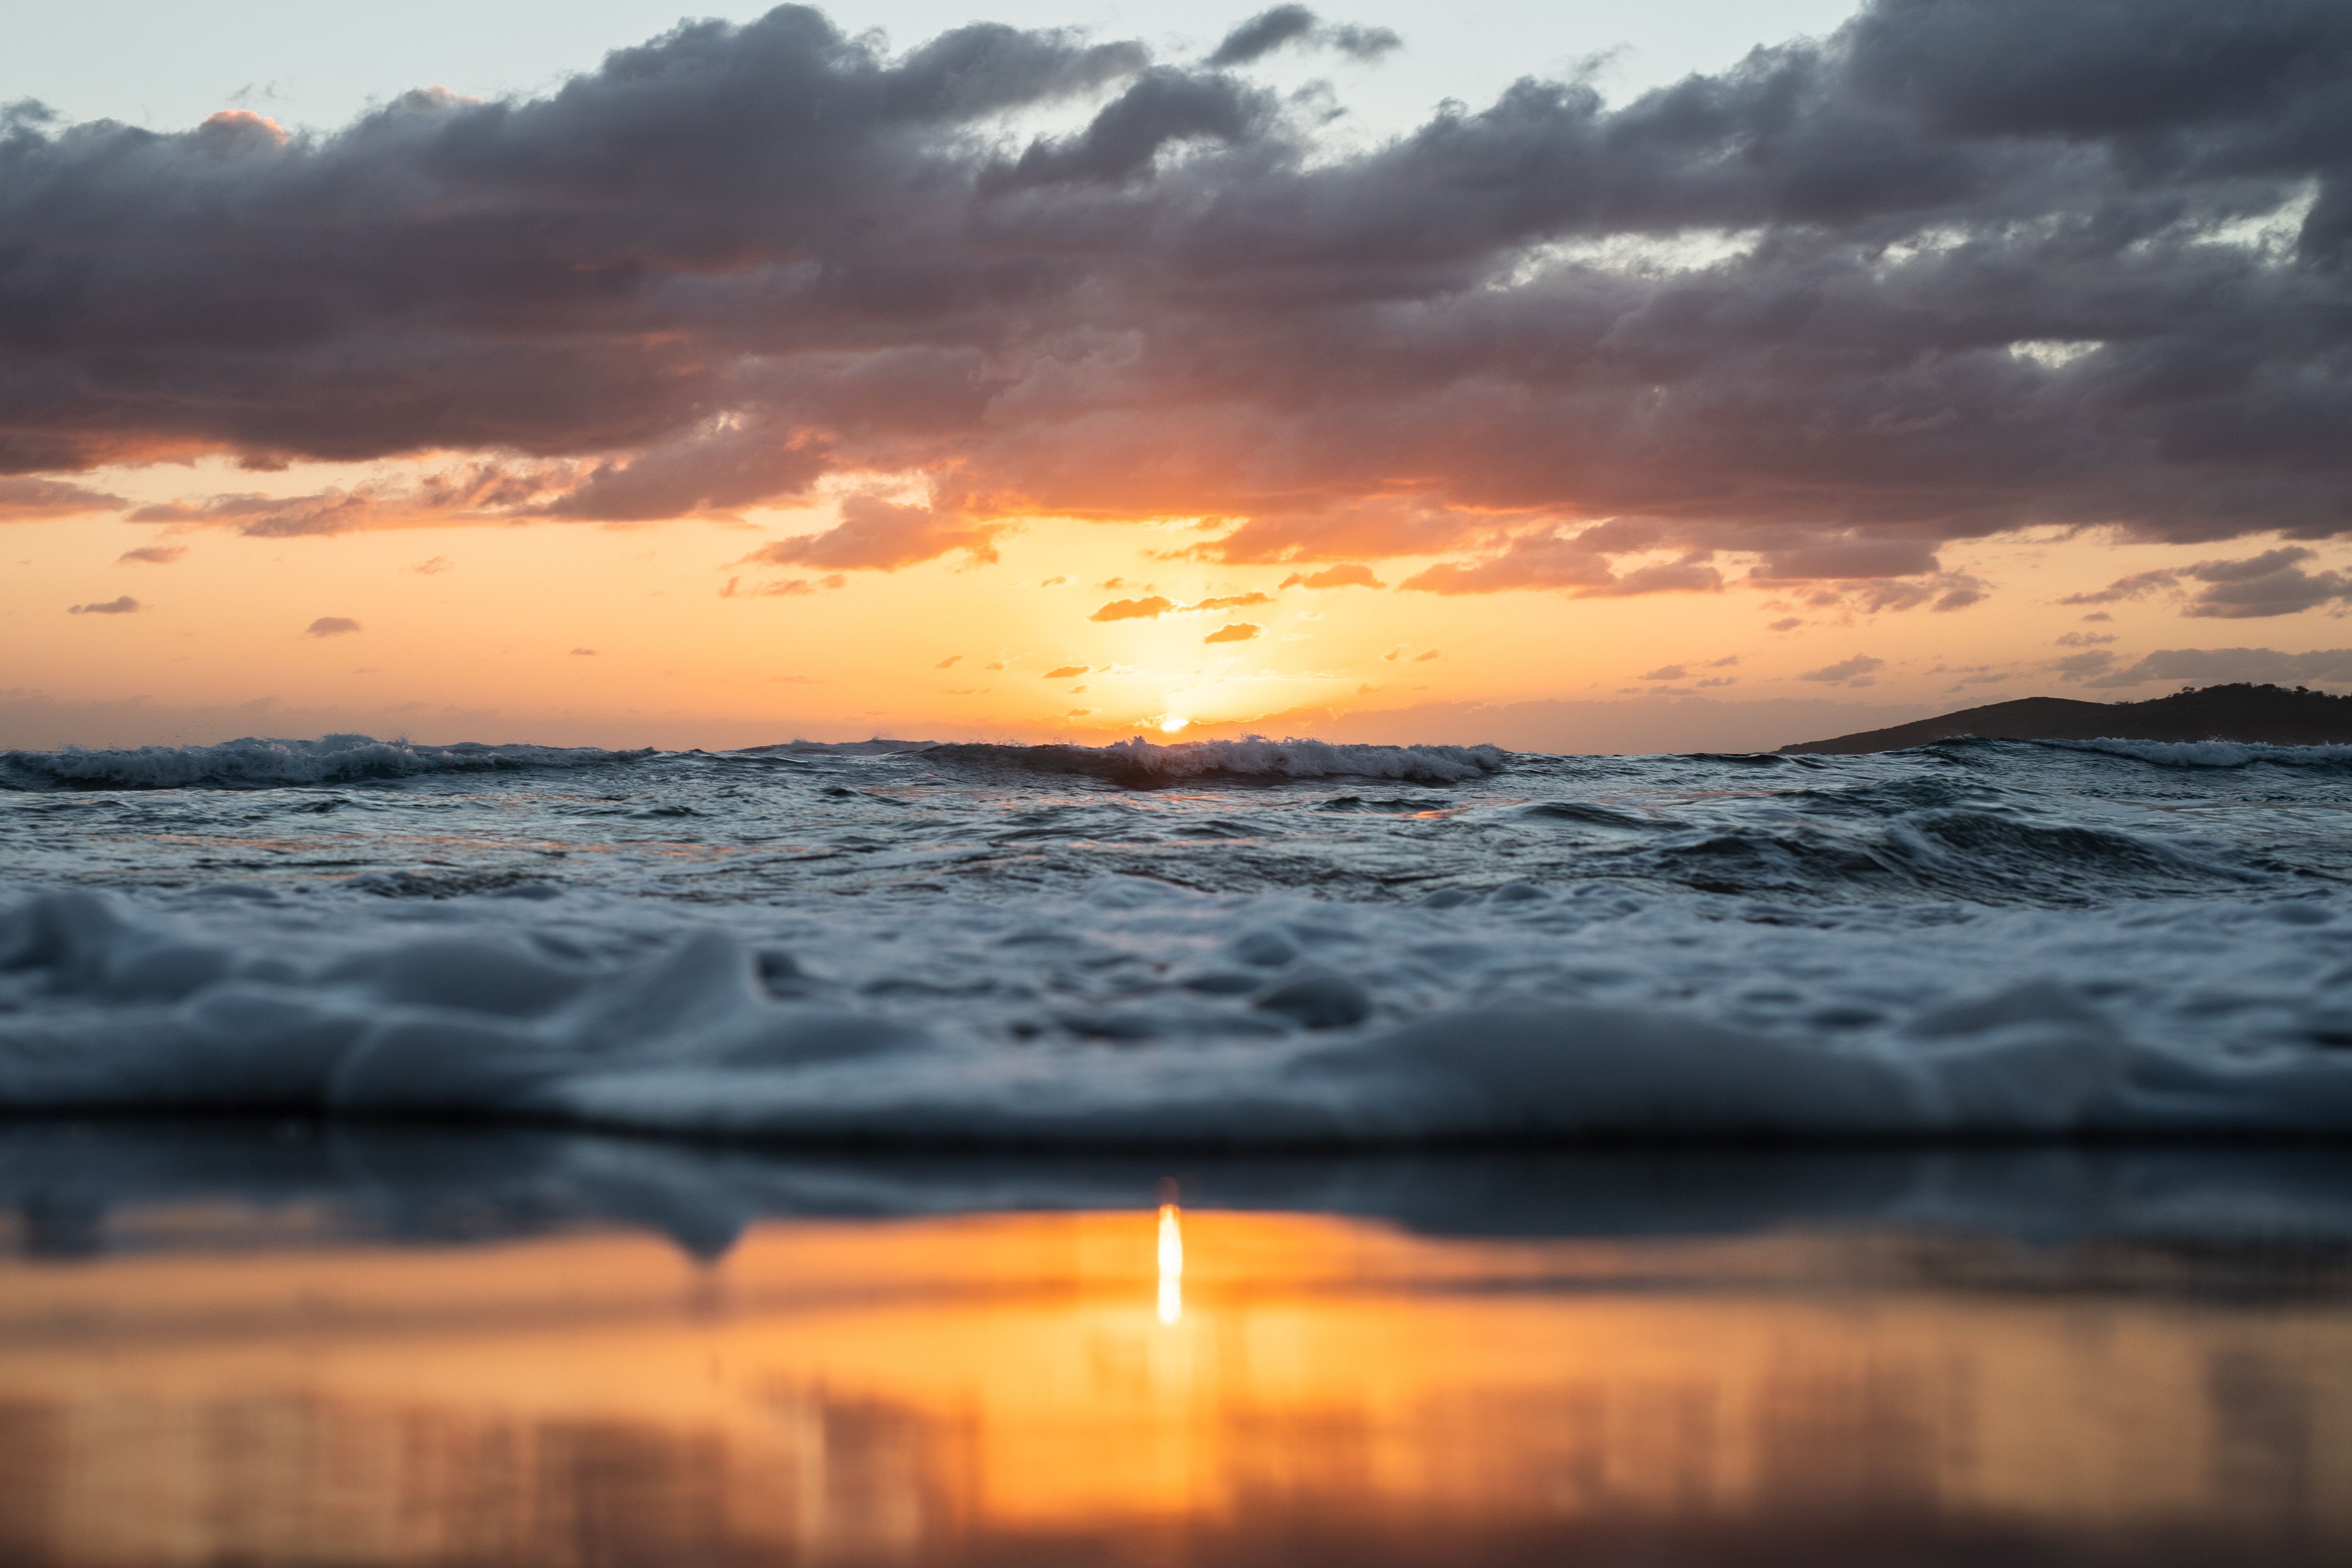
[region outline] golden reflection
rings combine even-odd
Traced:
[[[0,1261],[0,1562],[69,1568],[239,1563],[250,1568],[565,1568],[635,1563],[1246,1562],[1249,1542],[1283,1541],[1292,1562],[2042,1560],[2074,1552],[2128,1560],[2340,1561],[2352,1547],[2352,1310],[2326,1291],[2273,1303],[2137,1287],[2085,1295],[1987,1284],[1955,1244],[1791,1237],[1707,1243],[1433,1239],[1333,1215],[1177,1211],[761,1224],[715,1268],[642,1237],[589,1233],[480,1247],[129,1253],[56,1264]]]
[[[1165,1325],[1175,1325],[1182,1316],[1182,1296],[1183,1247],[1178,1205],[1165,1203],[1159,1210],[1157,1249],[1160,1321]]]

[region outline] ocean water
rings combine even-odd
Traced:
[[[1282,1149],[1670,1139],[1882,1140],[2344,1133],[2352,1121],[2352,748],[1965,742],[1878,756],[1540,756],[1476,747],[1352,747],[1295,740],[1106,747],[794,743],[713,755],[331,739],[0,755],[0,1109],[491,1119],[802,1144]]]

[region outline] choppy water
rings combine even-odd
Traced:
[[[5,753],[0,775],[0,1105],[259,1108],[519,1116],[727,1135],[907,1142],[1340,1143],[1608,1136],[2051,1134],[2090,1131],[2352,1131],[2352,748],[1969,742],[1869,757],[1567,757],[1286,742],[1102,748],[800,744],[722,754],[425,747],[343,739],[122,752]]]

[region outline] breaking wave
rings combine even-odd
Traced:
[[[1353,778],[1425,784],[1454,784],[1492,775],[1506,768],[1510,755],[1494,746],[1349,744],[1296,738],[1275,741],[1262,738],[1159,744],[1139,737],[1099,748],[1061,744],[1026,746],[951,743],[929,748],[927,758],[943,764],[1044,773],[1075,773],[1144,786],[1205,781],[1296,781]]]
[[[2236,768],[2259,763],[2311,768],[2334,768],[2352,765],[2352,745],[2330,744],[2290,746],[2215,740],[2174,742],[2120,739],[2100,739],[2086,741],[2044,741],[2032,744],[2104,753],[2168,767],[2189,768]]]
[[[314,741],[246,738],[210,746],[90,749],[69,747],[49,752],[0,752],[0,788],[148,790],[191,788],[254,789],[398,779],[435,773],[516,772],[529,769],[580,767],[639,759],[654,752],[517,744],[462,743],[442,746],[381,741],[361,734],[335,734]]]

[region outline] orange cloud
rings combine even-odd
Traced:
[[[1293,574],[1278,586],[1286,589],[1296,585],[1312,589],[1329,589],[1351,586],[1380,588],[1384,586],[1369,567],[1356,563],[1343,563],[1310,574]]]

